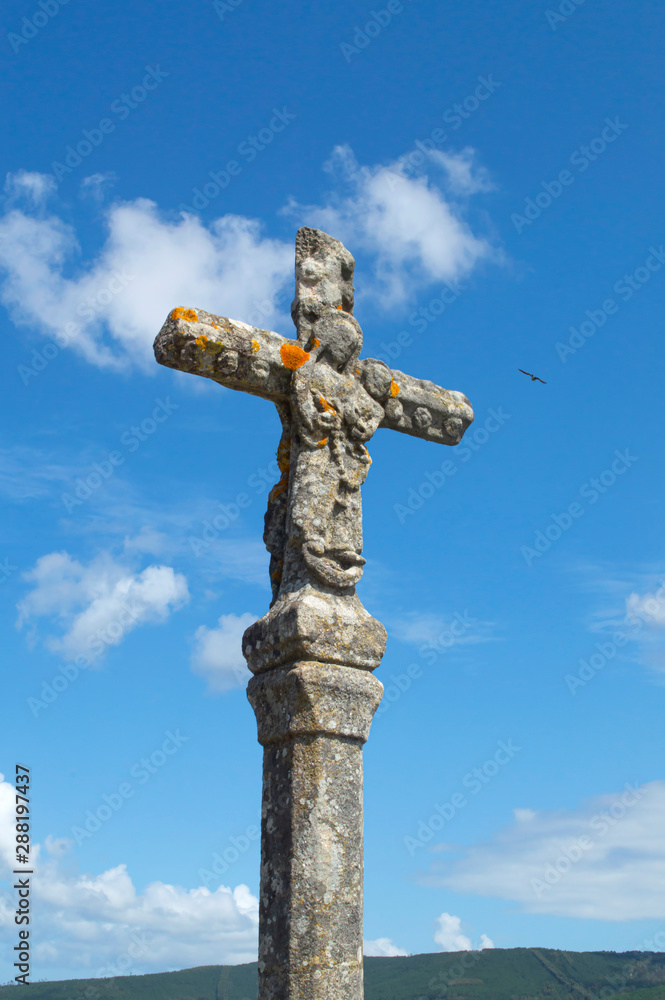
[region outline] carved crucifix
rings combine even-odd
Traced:
[[[264,537],[270,555],[271,609],[245,633],[242,650],[254,675],[247,686],[264,752],[259,950],[259,1000],[362,1000],[362,747],[384,688],[372,674],[385,651],[386,629],[365,611],[354,590],[363,573],[361,490],[371,463],[366,444],[381,426],[442,444],[457,445],[474,416],[466,396],[411,377],[373,358],[360,359],[363,332],[353,314],[353,257],[340,242],[318,230],[302,227],[296,236],[296,294],[290,310],[298,333],[295,340],[198,309],[173,309],[154,343],[157,362],[274,402],[283,426],[277,455],[281,478],[269,495]]]

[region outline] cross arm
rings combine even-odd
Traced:
[[[290,402],[291,374],[311,358],[297,343],[276,333],[198,309],[175,308],[169,315],[154,343],[155,359],[162,365],[208,378],[228,388],[244,391],[281,404]],[[369,393],[382,405],[385,414],[380,426],[439,443],[457,445],[474,417],[469,400],[460,392],[445,390],[431,381],[417,379],[398,370],[391,370],[382,362],[369,358],[357,362],[356,374]]]
[[[386,415],[379,426],[435,442],[452,446],[459,443],[468,427],[475,420],[470,402],[462,392],[443,389],[432,381],[417,379],[398,370],[390,370],[381,362],[371,359],[363,359],[360,363],[360,378],[371,394],[376,395],[376,389],[390,374],[390,387],[387,393],[388,398],[380,400]]]
[[[171,311],[155,341],[154,348],[156,360],[163,365],[209,378],[228,388],[244,391],[277,402],[286,402],[289,397],[291,371],[309,357],[294,341],[273,332],[260,329],[238,321],[208,313],[204,310],[178,308]]]

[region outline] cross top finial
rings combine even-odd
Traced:
[[[303,226],[296,234],[296,283],[295,296],[291,308],[291,314],[298,331],[299,341],[308,334],[314,322],[330,309],[340,310],[352,315],[354,303],[353,277],[355,265],[354,258],[342,243],[322,231]]]

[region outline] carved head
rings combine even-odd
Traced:
[[[291,306],[291,314],[300,334],[302,326],[310,328],[313,323],[331,309],[340,310],[352,315],[354,302],[353,287],[354,258],[339,241],[319,230],[304,227],[299,229],[296,238],[296,284],[295,297]]]
[[[392,380],[392,371],[385,363],[376,359],[368,358],[360,362],[360,380],[369,394],[380,403],[384,404],[391,396]]]
[[[363,342],[362,329],[355,318],[341,312],[329,312],[313,324],[308,348],[316,360],[327,363],[337,371],[355,373]]]

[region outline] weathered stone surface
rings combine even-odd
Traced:
[[[355,593],[345,596],[329,593],[323,593],[308,586],[277,601],[265,616],[247,629],[243,639],[243,653],[252,672],[258,673],[301,660],[315,660],[325,663],[345,665],[367,670],[378,668],[386,646],[386,632],[384,626],[367,612]]]
[[[291,370],[283,364],[280,352],[283,345],[295,345],[294,341],[275,333],[207,312],[199,308],[193,309],[175,308],[168,316],[154,343],[155,359],[162,365],[208,378],[226,387],[244,391],[280,403],[288,403],[290,392]]]
[[[353,316],[353,257],[340,242],[320,231],[302,228],[296,237],[296,292],[291,311],[297,327],[297,341],[198,309],[177,308],[169,315],[154,345],[158,362],[212,379],[223,385],[274,401],[284,428],[277,455],[282,477],[270,494],[263,538],[271,555],[270,569],[274,600],[307,586],[348,595],[363,573],[361,487],[372,463],[366,445],[380,426],[448,445],[458,444],[474,415],[464,394],[443,389],[431,381],[415,379],[376,360],[359,358],[363,340],[361,327]]]
[[[431,381],[416,379],[398,370],[390,371],[393,395],[383,402],[384,416],[380,426],[439,443],[453,446],[459,443],[465,431],[474,418],[468,399],[463,393],[443,389]],[[367,358],[363,363],[365,373],[369,364],[378,365],[382,363]]]
[[[248,686],[248,697],[256,712],[259,742],[265,746],[291,737],[317,734],[356,739],[363,743],[367,741],[372,718],[381,700],[384,685],[370,673],[353,668],[312,661],[302,661],[288,667],[277,668],[250,679]]]
[[[319,231],[303,227],[296,236],[296,294],[290,310],[298,332],[295,340],[197,309],[176,308],[169,316],[155,342],[156,359],[162,364],[209,378],[224,386],[262,397],[275,403],[283,428],[277,455],[281,478],[269,495],[264,538],[269,553],[273,600],[269,612],[245,632],[242,648],[253,675],[247,687],[264,750],[259,966],[259,1000],[362,1000],[362,749],[383,689],[372,673],[385,651],[386,631],[362,606],[354,590],[363,573],[361,488],[371,465],[367,444],[378,428],[388,428],[447,445],[457,444],[474,416],[466,396],[404,374],[375,359],[360,359],[363,332],[353,314],[353,257],[340,242]]]
[[[247,692],[257,716],[259,739],[264,746],[259,966],[260,1000],[361,1000],[363,993],[362,950],[362,890],[363,868],[362,805],[362,749],[383,690],[379,681],[366,671],[317,663],[301,663],[253,677]]]
[[[354,301],[353,277],[355,266],[354,258],[341,242],[321,231],[303,226],[296,234],[296,259],[295,263],[296,281],[295,297],[291,306],[291,314],[298,331],[298,340],[305,343],[311,335],[314,323],[332,310],[340,310],[350,315],[353,313]]]

